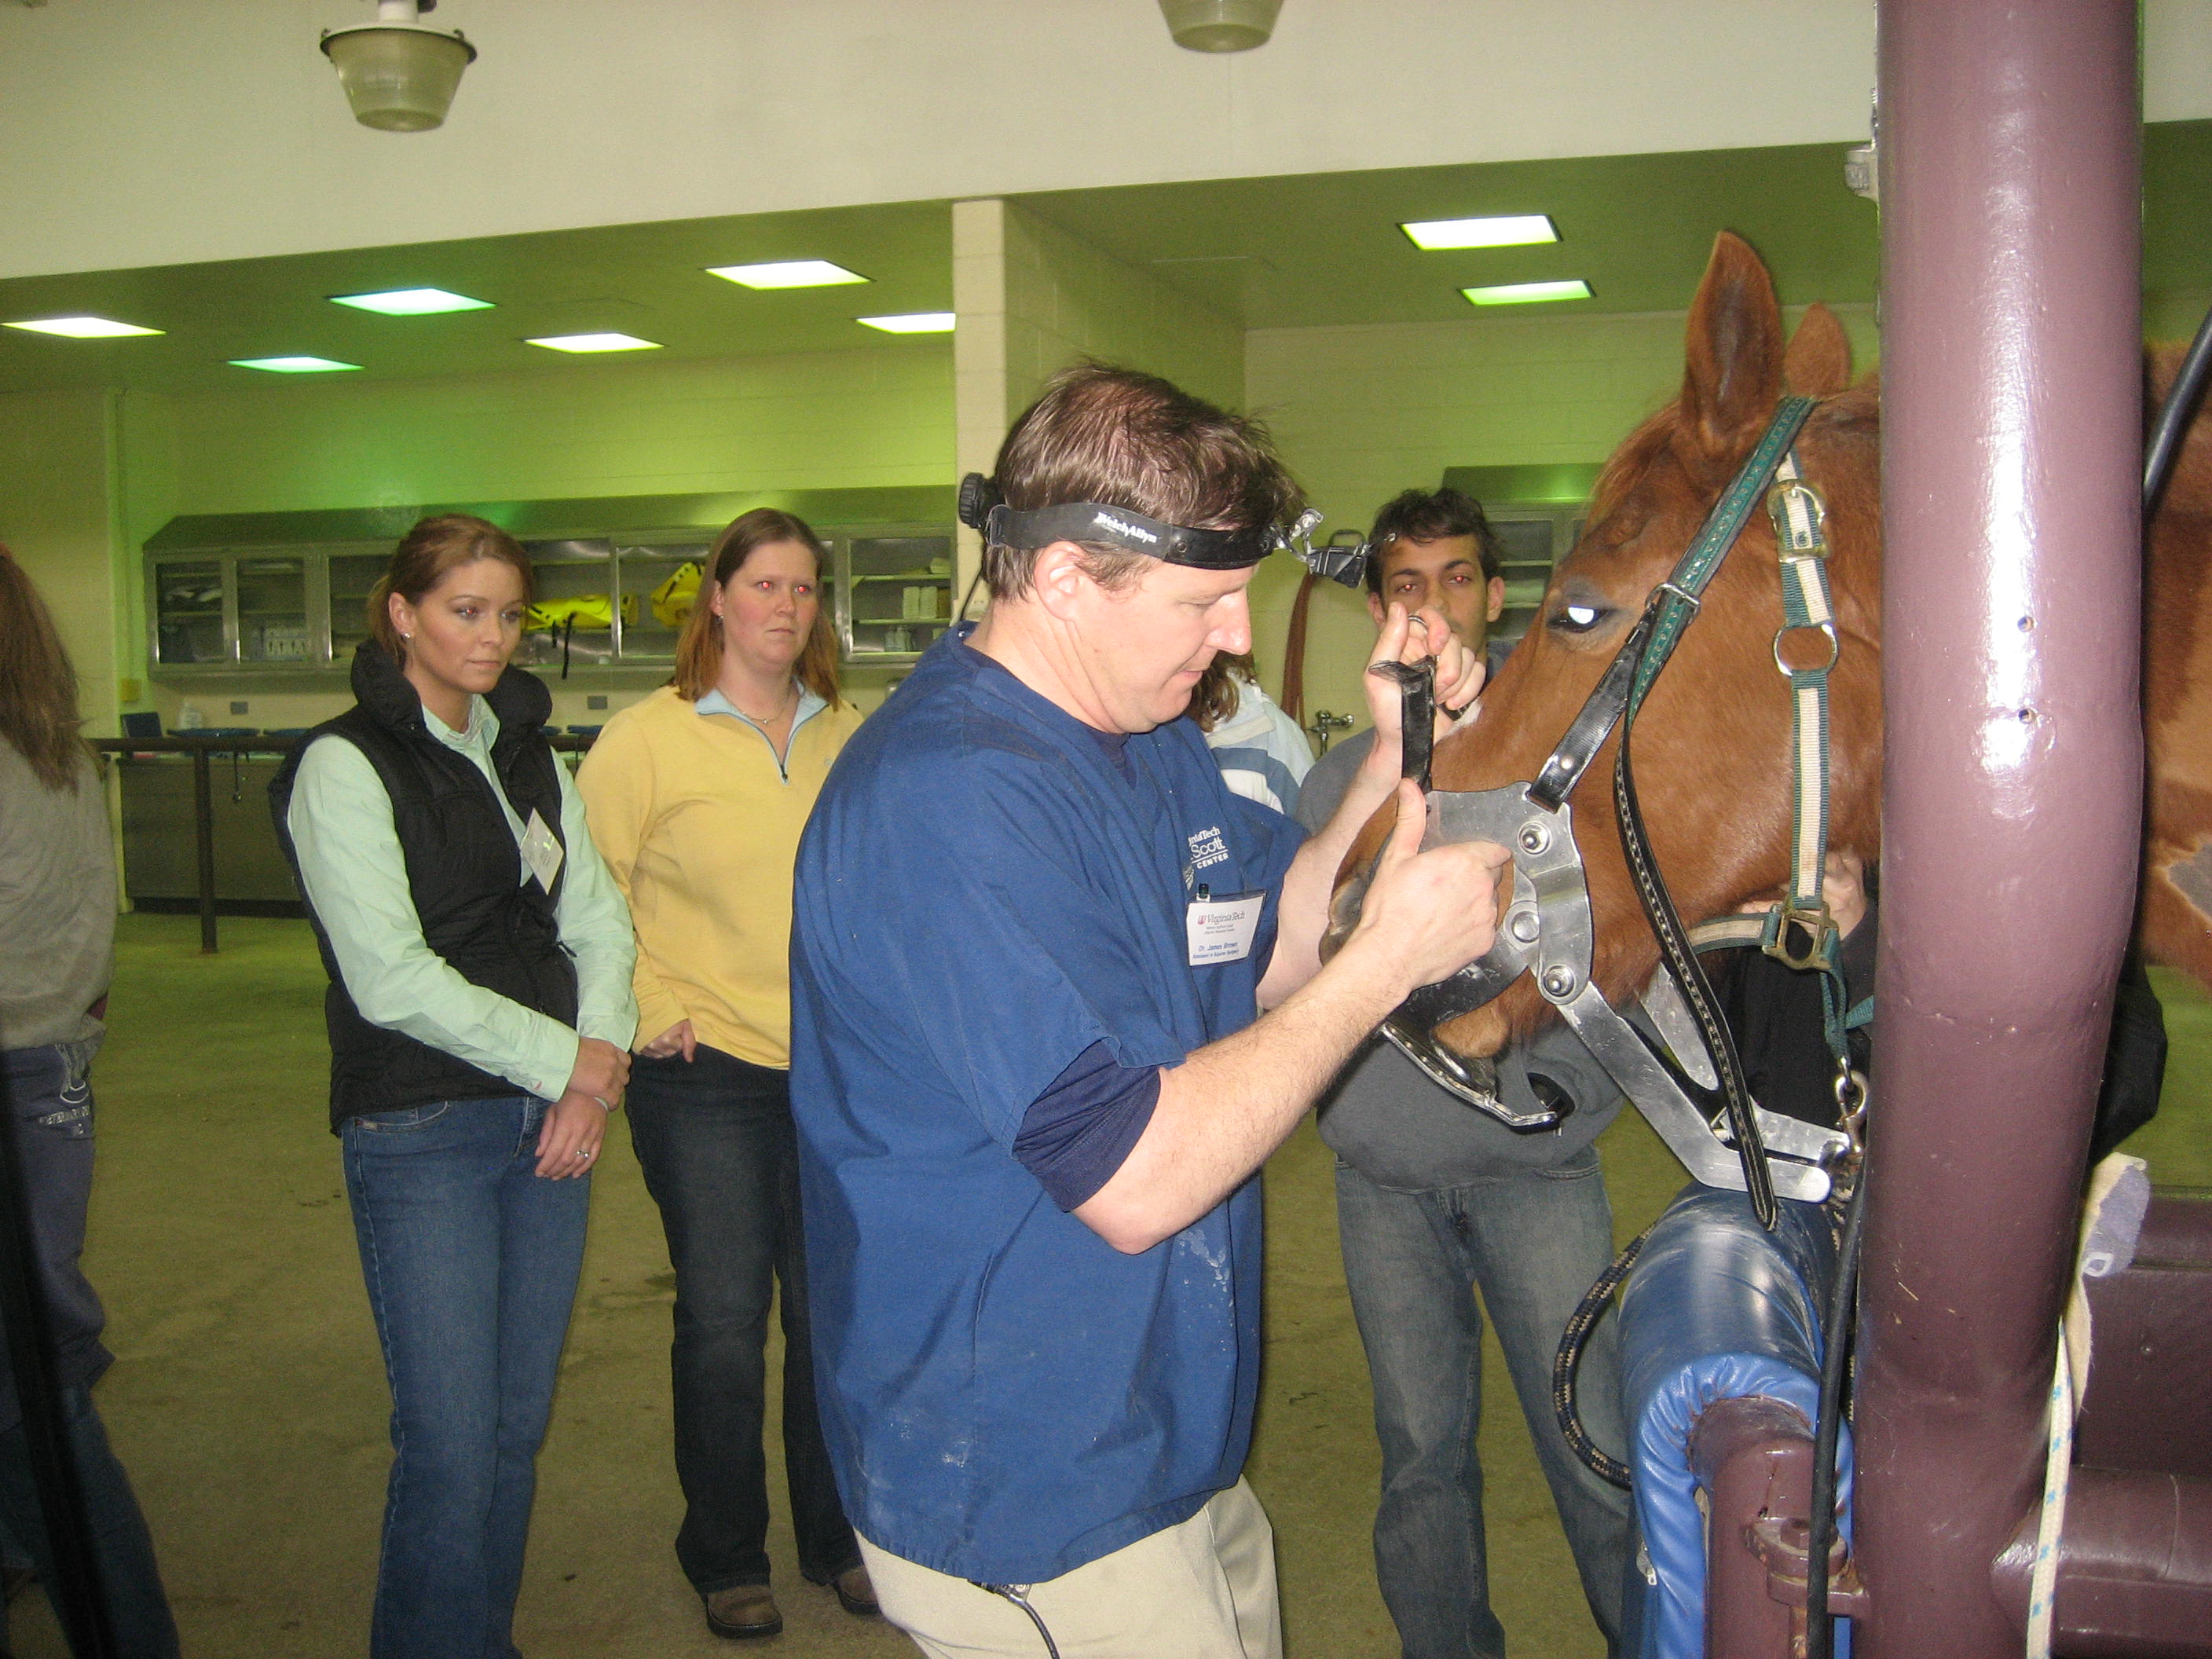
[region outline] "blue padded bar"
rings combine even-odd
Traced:
[[[1631,1426],[1634,1497],[1645,1549],[1658,1582],[1645,1593],[1643,1659],[1700,1659],[1705,1641],[1705,1527],[1688,1461],[1688,1442],[1703,1411],[1723,1399],[1764,1395],[1796,1407],[1811,1425],[1819,1405],[1821,1311],[1832,1279],[1834,1248],[1829,1218],[1820,1206],[1784,1200],[1777,1231],[1768,1234],[1752,1214],[1745,1194],[1692,1185],[1680,1194],[1656,1227],[1623,1291],[1620,1309],[1626,1415]],[[1847,1425],[1840,1454],[1839,1492],[1848,1505],[1850,1456]],[[1838,1657],[1847,1653],[1848,1625],[1839,1631]]]

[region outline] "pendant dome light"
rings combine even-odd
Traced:
[[[465,70],[477,56],[476,49],[458,30],[447,33],[422,25],[419,15],[434,9],[436,0],[378,0],[377,22],[324,31],[320,47],[334,65],[356,119],[364,125],[388,131],[421,131],[442,125]]]
[[[1176,44],[1190,51],[1217,53],[1247,51],[1266,44],[1270,38],[1282,0],[1160,0],[1161,9]]]

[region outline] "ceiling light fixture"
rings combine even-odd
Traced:
[[[1590,286],[1582,279],[1566,280],[1468,288],[1460,290],[1468,300],[1478,306],[1505,305],[1586,299],[1592,297]]]
[[[868,283],[870,279],[830,262],[818,259],[799,260],[706,268],[708,273],[754,289],[766,290]]]
[[[921,334],[954,331],[957,315],[950,311],[862,317],[854,319],[860,324],[891,334]]]
[[[1556,228],[1547,215],[1538,214],[1401,222],[1399,227],[1416,246],[1424,251],[1434,251],[1555,243],[1559,240]]]
[[[1246,51],[1262,46],[1270,39],[1282,0],[1160,0],[1160,6],[1176,44],[1193,52],[1217,53]]]
[[[361,365],[309,355],[299,355],[250,359],[228,360],[231,365],[245,368],[279,374],[308,374],[360,370]]]
[[[661,349],[661,343],[617,332],[599,332],[530,338],[525,343],[550,349],[570,353],[599,353]]]
[[[416,288],[393,290],[329,296],[332,303],[386,315],[424,315],[468,310],[494,308],[493,304],[435,288]]]
[[[358,123],[387,131],[420,131],[436,128],[443,123],[465,70],[478,55],[458,29],[448,33],[422,25],[419,14],[433,11],[438,0],[378,0],[377,22],[323,31],[319,46],[335,68]]]
[[[9,322],[6,327],[60,337],[82,339],[157,336],[166,331],[95,316],[78,315]]]

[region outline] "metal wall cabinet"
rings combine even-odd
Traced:
[[[149,557],[147,567],[149,666],[159,678],[212,672],[299,673],[349,661],[353,641],[366,636],[365,607],[368,588],[381,574],[389,551],[365,554],[325,547],[274,547],[198,551]]]
[[[823,490],[554,500],[178,517],[148,540],[143,550],[149,671],[156,679],[343,675],[368,629],[367,600],[397,541],[421,516],[465,511],[507,527],[532,555],[540,606],[515,660],[559,675],[665,672],[674,659],[678,628],[653,610],[653,593],[687,562],[703,562],[718,528],[752,507],[778,507],[819,527],[832,556],[826,594],[847,659],[859,663],[910,661],[949,623],[954,490],[946,486],[900,486]]]
[[[1534,623],[1553,568],[1578,540],[1585,517],[1583,507],[1528,507],[1502,503],[1485,510],[1501,545],[1500,573],[1506,585],[1505,605],[1498,621],[1489,629],[1491,638],[1517,641]]]
[[[942,525],[903,525],[823,532],[833,554],[835,621],[843,659],[852,664],[911,662],[953,623],[953,532]]]

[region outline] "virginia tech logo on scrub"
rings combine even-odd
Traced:
[[[1201,871],[1228,860],[1230,854],[1219,826],[1212,826],[1188,836],[1193,871]]]

